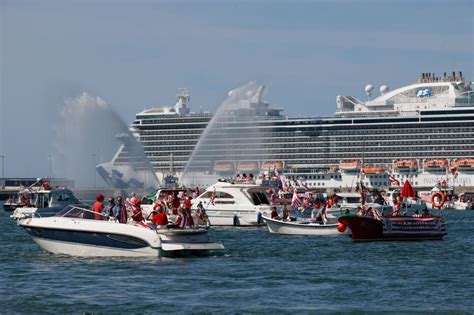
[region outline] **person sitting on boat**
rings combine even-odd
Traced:
[[[103,220],[103,216],[99,214],[103,213],[102,212],[104,207],[103,203],[104,199],[104,195],[102,194],[98,194],[96,197],[96,201],[93,205],[92,208],[92,210],[95,214],[94,215],[94,220]]]
[[[163,207],[158,207],[157,210],[153,210],[152,214],[151,212],[149,216],[149,217],[152,216],[151,221],[155,228],[160,229],[166,228],[169,222],[167,217],[166,212]]]
[[[274,205],[271,209],[271,219],[277,220],[281,220],[280,216],[278,214],[277,210],[275,206]]]
[[[308,197],[306,197],[303,202],[303,209],[304,209],[312,208],[313,204],[312,206],[312,202],[310,198]]]
[[[359,206],[357,208],[356,215],[358,216],[362,216],[360,217],[364,216],[364,211],[363,207]]]
[[[323,223],[321,224],[326,224],[328,220],[327,217],[327,209],[324,205],[318,212],[316,216],[316,222]]]
[[[26,194],[22,194],[20,198],[20,204],[26,207],[27,206],[29,205],[29,199],[24,195]]]
[[[144,221],[143,214],[142,212],[140,199],[136,197],[134,197],[131,201],[131,208],[132,212],[131,217],[135,222],[142,222]]]
[[[118,196],[116,205],[113,207],[112,212],[112,216],[120,223],[127,223],[127,210],[125,206],[122,202],[123,202],[123,200],[121,196]]]
[[[186,219],[184,213],[184,209],[180,207],[177,210],[177,215],[175,219],[171,225],[168,227],[173,228],[184,228]]]

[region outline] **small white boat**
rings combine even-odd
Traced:
[[[28,218],[34,216],[34,215],[44,217],[54,215],[67,206],[73,204],[78,204],[80,203],[71,190],[64,188],[45,186],[38,189],[30,191],[31,199],[31,203],[29,202],[21,207],[17,207],[10,216],[12,219],[18,220]]]
[[[244,183],[236,183],[222,180],[207,188],[205,192],[198,197],[192,200],[192,208],[195,210],[200,201],[203,205],[211,225],[216,226],[254,226],[263,225],[262,215],[270,215],[271,211],[271,207],[265,191],[267,187],[260,185]]]
[[[211,250],[220,250],[225,248],[222,244],[210,242],[207,234],[208,230],[203,228],[193,229],[170,229],[156,230],[145,224],[123,224],[115,221],[93,220],[94,214],[91,210],[77,206],[69,206],[52,217],[45,217],[41,218],[35,217],[19,220],[19,225],[24,229],[42,249],[55,254],[63,254],[75,256],[148,256],[153,257],[175,255],[199,254],[206,253]]]
[[[337,231],[338,224],[335,217],[326,224],[321,223],[313,222],[309,220],[285,221],[272,219],[263,215],[263,219],[266,223],[270,233],[292,235],[308,235],[323,236],[340,235],[340,232]]]
[[[327,209],[328,213],[332,213],[343,214],[347,210],[356,210],[361,204],[361,193],[336,193],[337,201],[337,205]],[[383,208],[383,205],[372,202],[369,202],[366,200],[365,204],[367,207],[371,207],[375,209],[379,209]]]
[[[454,201],[453,206],[454,209],[459,210],[474,210],[474,193],[462,193],[458,196],[458,200]]]

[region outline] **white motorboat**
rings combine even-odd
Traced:
[[[170,229],[156,230],[145,224],[122,224],[115,221],[88,219],[94,217],[94,213],[86,208],[72,205],[65,208],[54,216],[41,218],[35,217],[20,220],[19,224],[33,239],[42,249],[55,254],[63,254],[75,256],[165,256],[180,254],[198,254],[205,253],[211,250],[219,250],[224,249],[223,244],[210,242],[208,237],[207,230],[203,228],[193,229]]]
[[[453,202],[453,208],[457,210],[474,210],[474,193],[460,193],[457,200]]]
[[[54,215],[67,206],[74,204],[79,204],[79,200],[76,198],[71,190],[65,188],[61,188],[46,186],[42,186],[41,188],[30,191],[31,199],[26,204],[16,208],[10,217],[16,220],[18,220],[31,217],[35,215],[43,217]]]
[[[270,203],[265,193],[266,187],[261,185],[245,183],[235,183],[225,180],[221,180],[206,189],[206,191],[192,201],[192,206],[194,210],[201,201],[205,209],[211,225],[224,226],[254,226],[263,225],[262,215],[270,216],[271,210]]]
[[[279,220],[273,219],[269,217],[263,216],[263,220],[266,222],[268,229],[270,233],[292,235],[310,235],[321,236],[340,235],[337,229],[338,225],[337,218],[329,214],[328,217],[328,222],[325,224],[321,222],[315,222],[310,219],[296,218],[296,220]]]
[[[352,211],[356,209],[361,206],[361,193],[336,193],[337,200],[337,204],[331,208],[327,208],[328,213],[334,213],[343,214],[347,210]],[[384,205],[372,202],[368,202],[366,199],[365,205],[372,208],[377,209],[382,209]]]

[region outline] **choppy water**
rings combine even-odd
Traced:
[[[472,313],[474,309],[474,212],[445,211],[449,233],[444,241],[417,242],[353,243],[346,237],[297,237],[270,235],[265,228],[216,228],[210,232],[212,239],[225,243],[226,249],[222,255],[194,258],[164,259],[94,259],[52,255],[44,252],[1,209],[0,216],[0,313],[81,313],[85,312],[114,313],[260,313],[381,312],[410,312]]]

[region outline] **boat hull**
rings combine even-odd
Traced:
[[[445,224],[440,217],[434,216],[419,218],[401,216],[395,217],[386,217],[381,220],[368,217],[361,217],[353,215],[343,215],[338,220],[340,223],[346,225],[351,231],[353,241],[410,241],[433,240],[441,240],[447,234]]]
[[[56,240],[52,240],[38,237],[32,237],[36,244],[44,250],[54,254],[60,254],[73,256],[90,257],[156,257],[160,256],[160,249],[157,249],[149,247],[144,247],[133,249],[126,249],[96,245],[92,245],[80,243],[65,242]]]
[[[328,224],[324,225],[322,224],[308,223],[293,221],[284,221],[274,220],[270,218],[264,217],[263,218],[267,225],[268,229],[270,233],[278,234],[293,235],[303,235],[326,236],[332,236],[341,234],[337,230],[338,224]]]
[[[265,224],[263,220],[260,212],[252,211],[239,211],[213,210],[209,211],[208,209],[207,213],[209,221],[212,226],[262,226]]]
[[[156,231],[144,225],[122,224],[114,222],[71,218],[50,217],[48,218],[31,218],[22,220],[18,222],[42,249],[55,254],[62,254],[75,256],[96,257],[108,256],[143,257],[151,257],[196,254],[204,254],[211,250],[224,249],[222,244],[209,242],[207,230],[203,229],[174,230],[170,229]]]

